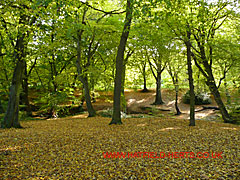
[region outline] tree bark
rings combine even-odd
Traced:
[[[123,63],[122,76],[122,81],[121,90],[121,94],[124,95],[125,83],[126,69],[126,62]]]
[[[20,92],[20,88],[22,80],[22,76],[24,68],[24,63],[26,63],[22,60],[21,60],[19,61],[18,61],[16,66],[14,70],[14,73],[12,79],[12,83],[10,88],[10,92],[7,110],[3,121],[1,125],[2,128],[12,128],[10,127],[18,128],[22,128],[19,121],[19,106]]]
[[[178,77],[176,74],[176,80],[175,81],[177,82],[174,82],[175,90],[175,103],[176,115],[180,115],[181,113],[181,112],[178,106],[178,98],[179,86],[178,81]]]
[[[189,126],[195,126],[195,99],[194,86],[192,73],[192,69],[191,54],[191,49],[190,38],[191,34],[190,31],[187,31],[187,38],[188,38],[186,42],[185,42],[187,50],[187,58],[188,74],[189,81],[190,95],[190,122]]]
[[[0,100],[0,113],[4,113],[4,110],[1,102],[1,98]]]
[[[116,60],[116,70],[114,86],[114,96],[113,113],[112,120],[109,124],[109,125],[114,124],[122,124],[121,117],[121,111],[120,113],[121,107],[121,94],[122,78],[123,64],[124,58],[124,54],[126,47],[126,45],[130,29],[132,18],[133,5],[131,0],[127,0],[126,14],[124,27],[123,30],[121,37],[119,47],[118,45],[118,50]]]
[[[156,105],[160,105],[164,104],[163,99],[162,101],[161,86],[161,81],[162,77],[161,79],[161,74],[159,71],[157,74],[156,87],[156,91],[155,102],[152,104]]]
[[[26,107],[26,111],[28,116],[32,116],[32,112],[31,107],[29,101],[29,94],[28,81],[27,66],[26,62],[25,61],[24,68],[24,73],[22,86],[23,88],[23,101]]]
[[[93,107],[92,105],[90,93],[88,82],[88,81],[87,77],[82,77],[84,76],[80,75],[79,78],[83,85],[84,90],[84,94],[87,107],[88,113],[89,113],[88,117],[92,117],[96,116],[96,112]]]
[[[210,90],[213,95],[216,102],[219,108],[222,115],[222,117],[225,123],[231,123],[232,121],[232,120],[226,109],[226,108],[222,100],[218,89],[215,82],[213,75],[211,74],[208,78],[206,82],[206,83],[208,86]]]
[[[84,90],[84,94],[86,102],[87,108],[89,115],[88,117],[92,117],[96,116],[96,113],[92,105],[90,94],[89,88],[88,81],[87,77],[84,77],[82,68],[80,63],[81,61],[81,43],[80,41],[81,37],[78,42],[78,53],[76,63],[78,73],[79,77],[79,80],[82,82]]]
[[[142,72],[143,77],[144,87],[142,91],[143,92],[148,92],[147,85],[146,71],[146,62],[144,62]]]

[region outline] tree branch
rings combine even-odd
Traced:
[[[80,1],[80,2],[88,7],[89,7],[95,10],[103,13],[108,15],[109,14],[121,14],[126,12],[127,11],[116,12],[120,10],[116,10],[110,11],[108,12],[94,7],[90,5],[89,4],[88,2],[84,2]]]
[[[195,64],[205,77],[208,78],[208,76],[204,71],[200,65],[198,63],[195,55],[192,51],[191,53],[192,58],[193,57]]]

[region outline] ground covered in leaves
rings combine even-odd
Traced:
[[[196,121],[197,127],[188,127],[188,120],[181,120],[161,118],[143,119],[123,119],[123,125],[108,125],[111,119],[98,117],[86,119],[68,118],[55,120],[41,121],[27,121],[20,123],[26,128],[22,129],[0,129],[0,179],[101,179],[199,179],[240,179],[240,126],[213,122],[201,121]],[[134,155],[129,157],[121,158],[104,158],[103,153],[107,152],[124,152],[128,153],[143,152],[163,152],[166,154],[173,152],[192,152],[196,154],[199,152],[208,152],[211,157],[211,153],[222,152],[221,157],[216,158],[195,158],[179,157],[180,153],[176,154],[176,158],[171,157],[157,158],[157,156],[147,155],[143,158],[143,154]]]

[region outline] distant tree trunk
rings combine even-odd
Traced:
[[[89,88],[88,81],[87,77],[82,77],[84,76],[80,75],[79,78],[83,85],[84,91],[84,95],[87,107],[88,113],[89,113],[88,117],[92,117],[96,116],[96,113],[92,105],[90,93]]]
[[[10,88],[10,92],[7,110],[3,121],[1,125],[2,128],[12,128],[10,127],[18,128],[22,128],[19,121],[19,106],[20,92],[20,88],[22,80],[22,76],[24,69],[24,63],[26,63],[22,60],[18,60],[20,61],[17,61],[17,64],[14,70],[14,73],[12,79],[12,83]]]
[[[0,100],[0,113],[4,113],[4,110],[1,102],[1,98]]]
[[[175,81],[177,82],[174,83],[175,89],[175,103],[176,115],[180,115],[181,113],[181,112],[178,106],[178,96],[179,90],[178,77],[176,73],[176,80]]]
[[[143,78],[144,82],[144,85],[143,92],[148,92],[147,85],[146,77],[145,73]]]
[[[162,77],[161,79],[161,73],[159,72],[157,73],[156,88],[156,93],[154,105],[159,105],[164,104],[163,99],[162,101],[161,86],[161,81]]]
[[[147,85],[146,72],[146,63],[144,62],[142,69],[142,73],[143,77],[144,87],[142,91],[143,92],[148,92]]]
[[[168,70],[169,73],[172,79],[173,84],[175,88],[175,103],[176,115],[180,115],[181,113],[181,112],[178,106],[178,94],[179,92],[178,73],[179,70],[176,70],[176,68],[174,67],[173,67],[175,70],[173,72],[171,65],[169,65],[167,70]],[[176,67],[178,68],[180,67]]]
[[[150,67],[151,70],[154,77],[156,81],[156,91],[155,102],[152,104],[157,105],[165,104],[164,103],[162,99],[161,88],[161,83],[162,73],[166,67],[166,62],[165,65],[162,65],[162,61],[158,62],[157,59],[154,59],[154,60],[157,65],[158,66],[154,66],[151,62],[149,56],[147,55],[148,60]],[[154,72],[154,68],[157,72],[157,73]]]
[[[25,61],[24,68],[24,73],[22,86],[23,88],[23,101],[26,107],[26,111],[28,116],[32,116],[32,112],[31,107],[29,101],[29,95],[28,80],[27,65]]]
[[[191,47],[190,38],[191,34],[190,31],[187,31],[187,37],[189,39],[185,42],[187,49],[187,57],[188,73],[189,82],[190,94],[190,122],[189,126],[195,126],[195,99],[194,86],[192,73],[192,69],[191,54]]]
[[[122,78],[123,64],[124,58],[124,54],[128,37],[130,29],[132,17],[133,5],[131,0],[127,0],[126,15],[124,27],[121,37],[119,47],[118,45],[118,50],[116,60],[116,70],[114,86],[114,96],[113,113],[112,120],[109,125],[114,124],[122,124],[121,117],[121,112],[120,114],[121,106],[121,92]]]
[[[128,60],[130,57],[134,52],[134,49],[133,51],[129,50],[127,54],[125,59],[123,61],[122,78],[121,92],[124,96],[125,82],[125,81],[126,77],[125,79],[126,73],[126,67]]]

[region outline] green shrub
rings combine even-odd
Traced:
[[[195,103],[196,105],[200,105],[211,104],[212,101],[211,100],[210,96],[206,93],[195,93]],[[190,104],[190,91],[188,91],[184,94],[183,99],[183,103],[188,104]]]
[[[102,110],[98,112],[98,116],[99,115],[103,117],[107,117],[111,118],[113,114],[113,109],[109,109],[105,110]],[[126,118],[127,117],[126,113],[122,112],[121,113],[121,118]]]

